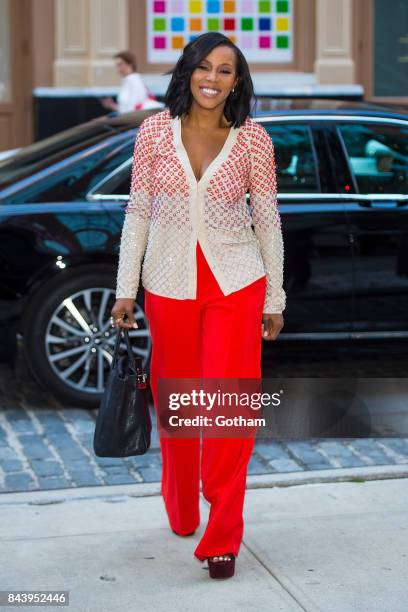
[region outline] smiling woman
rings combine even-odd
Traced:
[[[283,243],[277,199],[274,147],[266,129],[250,117],[250,103],[253,96],[253,86],[246,61],[240,50],[224,35],[211,32],[200,36],[186,46],[174,69],[165,100],[167,109],[143,120],[135,143],[130,196],[122,232],[115,304],[111,312],[116,326],[130,329],[137,326],[132,316],[141,273],[145,294],[145,311],[152,339],[150,380],[155,410],[161,415],[157,382],[161,378],[260,378],[262,329],[266,339],[274,340],[282,329],[285,294],[283,287]],[[200,436],[186,438],[160,437],[163,464],[162,493],[171,529],[179,535],[190,535],[199,525],[199,488],[201,474],[204,496],[212,505],[207,527],[193,554],[201,562],[207,559],[211,578],[225,578],[233,575],[243,533],[243,512],[247,466],[253,450],[255,435],[238,439],[229,431],[234,423],[220,423],[223,436],[202,438],[202,458],[200,462]],[[250,193],[252,212],[246,203]]]
[[[191,78],[191,92],[203,109],[211,110],[225,101],[230,93],[234,93],[238,78],[235,73],[235,56],[233,50],[225,46],[219,46],[212,50],[193,72]],[[201,179],[206,170],[222,151],[229,138],[231,131],[230,122],[226,122],[225,118],[221,116],[221,126],[214,125],[214,120],[210,114],[210,125],[205,125],[204,116],[200,122],[189,117],[187,112],[182,119],[182,137],[185,150],[197,181]],[[228,135],[224,134],[229,127]]]
[[[235,90],[236,81],[235,74],[235,59],[233,51],[227,47],[220,46],[214,49],[200,64],[193,73],[191,80],[191,87],[193,91],[196,87],[205,97],[214,98],[223,92],[227,95]],[[214,78],[217,78],[217,87],[212,87]],[[213,73],[213,62],[216,73]],[[216,77],[219,72],[220,80]]]
[[[246,60],[240,49],[231,42],[229,38],[221,34],[211,32],[198,37],[186,46],[175,67],[165,73],[173,75],[164,99],[165,105],[172,109],[172,116],[193,112],[196,104],[202,105],[202,110],[210,110],[218,109],[218,118],[222,124],[225,116],[227,125],[232,122],[236,128],[243,123],[245,118],[251,111],[250,104],[255,101],[253,84]],[[213,112],[211,125],[216,124]],[[203,125],[204,114],[201,119]]]

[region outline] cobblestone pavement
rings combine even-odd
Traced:
[[[94,455],[92,444],[96,411],[63,406],[39,387],[33,379],[20,355],[15,368],[0,364],[0,492],[151,482],[159,482],[161,474],[161,460],[156,430],[152,439],[152,447],[146,455],[122,459],[99,458]],[[257,442],[248,470],[248,474],[271,474],[350,467],[399,464],[408,464],[408,438],[382,437],[378,438],[317,439]],[[387,354],[377,349],[366,355],[363,350],[358,356],[345,358],[343,353],[330,354],[327,349],[316,349],[313,358],[304,356],[297,350],[279,351],[279,359],[269,354],[262,375],[287,376],[363,376],[406,377],[408,358],[403,358],[398,347]]]

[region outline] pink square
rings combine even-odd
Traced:
[[[156,49],[165,49],[166,47],[166,38],[163,36],[157,36],[153,37],[153,48]]]
[[[153,12],[158,13],[164,13],[165,11],[165,1],[163,0],[155,0],[153,3]]]
[[[250,14],[255,12],[253,1],[254,0],[242,0],[241,3],[241,12]]]
[[[184,0],[172,0],[171,7],[171,11],[174,13],[180,13],[180,14],[184,12],[185,8],[184,4]]]
[[[243,49],[252,49],[254,45],[254,39],[252,35],[242,35],[240,44]]]
[[[263,49],[272,47],[271,46],[271,41],[270,36],[259,36],[259,48]]]

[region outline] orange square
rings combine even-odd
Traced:
[[[172,48],[175,49],[182,49],[184,46],[184,40],[182,36],[173,36],[172,39]]]
[[[227,36],[231,41],[232,42],[235,44],[236,44],[236,39],[237,39],[236,35],[227,35]]]
[[[224,12],[227,13],[235,12],[235,0],[225,0],[224,3]]]
[[[200,18],[191,18],[190,21],[190,31],[201,31],[202,29],[202,19]]]

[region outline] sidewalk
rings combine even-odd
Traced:
[[[209,580],[207,568],[192,557],[208,516],[208,504],[202,499],[202,523],[200,531],[190,538],[179,538],[168,527],[158,483],[153,483],[5,493],[0,496],[1,589],[70,590],[70,610],[75,612],[182,611],[219,611],[232,610],[334,612],[405,612],[408,593],[408,483],[404,466],[387,466],[386,480],[363,480],[365,471],[368,478],[378,478],[378,468],[365,468],[360,472],[361,482],[331,482],[301,483],[306,475],[301,474],[297,482],[295,474],[273,476],[249,477],[245,506],[245,531],[234,578],[224,581]],[[64,607],[51,606],[38,609],[56,610]],[[337,478],[342,470],[333,470]]]

